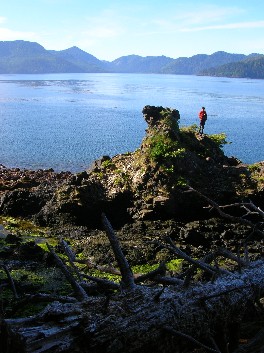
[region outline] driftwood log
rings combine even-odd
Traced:
[[[42,313],[33,317],[24,319],[10,319],[5,321],[8,340],[6,352],[79,352],[149,352],[156,347],[160,348],[155,351],[171,352],[174,344],[171,338],[175,336],[187,339],[191,337],[195,340],[208,343],[201,343],[215,352],[225,352],[228,347],[221,347],[221,341],[214,333],[231,336],[222,341],[229,345],[230,349],[235,349],[237,344],[234,329],[238,327],[249,302],[254,303],[264,292],[264,261],[258,261],[251,265],[240,274],[236,273],[222,276],[213,283],[194,286],[183,291],[179,288],[167,288],[163,289],[138,286],[132,290],[120,292],[112,297],[88,298],[84,301],[76,303],[66,303],[54,302],[46,307]],[[219,349],[209,347],[211,338],[217,342]]]
[[[255,338],[243,345],[239,345],[239,332],[240,324],[249,307],[257,303],[264,295],[264,262],[262,258],[251,263],[247,258],[241,258],[221,249],[199,261],[193,259],[176,247],[170,239],[165,239],[163,246],[190,264],[190,269],[183,275],[172,277],[166,274],[166,266],[162,263],[158,269],[143,276],[134,276],[128,262],[123,253],[119,241],[106,216],[102,214],[102,220],[119,268],[121,276],[120,284],[114,282],[76,273],[78,271],[74,264],[75,256],[65,241],[62,244],[71,264],[67,267],[50,246],[50,251],[73,289],[74,298],[53,301],[40,313],[29,318],[5,319],[3,323],[2,340],[2,351],[6,353],[45,353],[52,352],[115,353],[150,352],[177,353],[198,352],[236,353],[247,352],[262,353],[264,348],[264,339],[263,330],[257,333]],[[216,265],[216,259],[219,256],[231,259],[237,263],[237,271],[231,272]],[[205,272],[210,278],[209,282],[195,282],[190,279],[198,270]]]

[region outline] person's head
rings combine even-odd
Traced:
[[[205,110],[205,107],[202,107],[202,110]]]

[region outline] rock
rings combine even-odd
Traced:
[[[26,217],[30,215],[34,214],[40,210],[46,203],[51,197],[51,193],[47,191],[43,190],[34,191],[34,192],[23,189],[19,189],[11,191],[4,194],[1,199],[0,204],[0,210],[3,215],[17,216]]]
[[[143,108],[142,112],[144,116],[145,121],[147,122],[150,127],[156,126],[161,119],[162,118],[161,114],[165,109],[170,112],[171,117],[173,120],[174,118],[176,122],[180,119],[180,115],[178,110],[174,109],[153,106],[151,106],[148,105]]]
[[[109,161],[112,159],[108,156],[102,156],[101,158],[93,162],[91,166],[88,168],[87,173],[91,173],[94,172],[99,171],[102,166],[103,166],[103,162],[108,161]]]
[[[180,116],[179,111],[175,109],[151,106],[145,106],[142,111],[148,126],[145,136],[139,149],[131,153],[117,155],[113,157],[105,156],[94,162],[90,169],[74,175],[67,172],[57,174],[51,170],[30,172],[17,169],[8,170],[3,167],[1,177],[4,181],[1,192],[0,210],[2,214],[29,217],[41,225],[45,226],[64,225],[69,224],[88,227],[92,229],[101,227],[101,213],[105,212],[115,227],[119,228],[128,222],[145,219],[156,220],[177,219],[177,221],[190,221],[212,217],[208,210],[203,207],[208,205],[197,195],[186,192],[189,185],[203,194],[221,204],[236,202],[252,196],[259,201],[263,200],[263,189],[261,182],[264,172],[261,163],[251,169],[233,157],[226,157],[216,140],[209,135],[205,135],[203,139],[199,140],[195,131],[191,127],[179,129],[178,122]]]
[[[6,236],[5,240],[7,244],[19,244],[21,242],[21,238],[17,235],[16,234],[8,233]]]
[[[20,260],[42,260],[44,257],[45,253],[43,249],[41,247],[37,246],[35,242],[34,241],[30,241],[20,245],[18,249],[18,256]]]
[[[172,217],[172,218],[175,217],[176,213],[176,209],[175,205],[176,205],[174,198],[171,196],[172,197],[163,196],[159,195],[153,199],[153,208],[156,214],[161,216],[161,218],[163,213],[165,216],[165,218]]]

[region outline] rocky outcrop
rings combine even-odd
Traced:
[[[39,170],[35,171],[27,170],[22,170],[18,168],[9,169],[0,164],[0,207],[1,213],[5,215],[27,217],[39,212],[52,197],[56,189],[70,177],[71,173],[67,172],[55,173],[52,169],[46,170]]]
[[[10,185],[11,181],[2,184],[1,189],[2,196],[0,206],[2,214],[31,217],[41,225],[70,224],[83,225],[93,228],[101,226],[100,216],[102,212],[106,213],[115,227],[119,227],[130,221],[143,220],[166,220],[171,219],[189,221],[208,217],[208,210],[203,209],[204,203],[197,195],[186,192],[188,184],[219,203],[228,203],[238,201],[249,197],[263,198],[263,186],[258,188],[261,177],[261,163],[259,168],[253,168],[243,164],[238,159],[225,157],[220,145],[225,142],[223,135],[199,135],[195,126],[179,129],[178,122],[180,115],[178,110],[160,107],[146,106],[143,110],[143,115],[148,125],[145,136],[140,147],[134,152],[115,156],[111,158],[106,156],[95,162],[87,171],[74,175],[67,173],[56,174],[52,171],[39,172],[38,178],[28,180],[30,173],[25,171],[26,179],[18,178],[15,184]],[[2,166],[2,173],[6,170]]]
[[[224,142],[223,135],[200,136],[195,127],[178,129],[179,111],[168,108],[147,106],[142,110],[148,127],[141,146],[132,153],[100,158],[87,170],[75,175],[66,172],[57,174],[52,170],[30,171],[0,167],[0,211],[2,215],[28,217],[49,228],[38,227],[25,219],[0,217],[6,229],[0,225],[0,256],[2,300],[2,314],[0,320],[0,351],[50,352],[58,349],[63,352],[92,351],[96,352],[151,351],[170,352],[184,345],[186,351],[186,342],[172,340],[175,334],[207,343],[203,347],[212,351],[226,351],[226,347],[234,353],[239,342],[248,338],[248,320],[255,327],[252,338],[260,326],[261,342],[258,333],[253,340],[253,346],[263,347],[263,326],[261,321],[263,288],[263,182],[264,161],[248,167],[235,158],[225,157],[220,145]],[[221,209],[217,203],[226,204],[239,201],[231,207]],[[53,302],[40,313],[34,315],[47,301]],[[249,202],[240,204],[250,198],[257,206]],[[164,331],[171,333],[173,337],[164,336]],[[200,330],[196,331],[201,322],[205,323]],[[245,331],[239,332],[245,322]],[[116,229],[116,234],[107,218]],[[9,295],[12,289],[14,299]],[[190,352],[197,350],[191,346]]]

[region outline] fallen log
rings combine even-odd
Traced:
[[[169,240],[169,246],[177,256],[182,257],[191,264],[191,272],[198,268],[211,274],[218,273],[211,282],[203,283],[189,283],[187,289],[183,279],[166,276],[166,268],[163,264],[156,270],[139,278],[135,278],[123,253],[117,237],[105,215],[103,215],[103,222],[119,266],[121,277],[120,285],[111,282],[86,276],[91,282],[100,284],[102,290],[99,296],[85,295],[85,283],[78,284],[63,262],[50,247],[57,264],[73,287],[77,301],[66,303],[55,301],[47,306],[43,312],[29,318],[19,319],[7,319],[3,321],[2,339],[3,343],[2,351],[10,353],[47,353],[56,352],[109,353],[160,352],[165,353],[176,352],[184,352],[177,348],[181,342],[190,347],[199,346],[204,350],[221,353],[234,352],[238,347],[237,335],[234,335],[234,328],[239,328],[242,319],[246,312],[249,303],[253,303],[264,295],[264,259],[247,264],[229,253],[224,254],[244,265],[236,272],[223,271],[211,266],[203,261],[195,261],[181,251]],[[222,251],[213,255],[224,255]],[[148,285],[142,285],[146,279]]]
[[[171,352],[177,340],[185,338],[173,334],[174,331],[190,336],[195,340],[200,341],[206,346],[210,346],[210,336],[214,338],[220,348],[221,344],[214,335],[214,331],[220,327],[227,330],[229,326],[239,325],[249,302],[253,302],[264,295],[264,261],[260,260],[253,263],[241,273],[234,273],[219,277],[212,283],[198,284],[183,290],[181,286],[167,286],[158,297],[161,288],[155,288],[137,285],[134,290],[119,292],[108,299],[106,308],[106,297],[90,297],[81,302],[64,304],[57,302],[51,304],[41,313],[28,319],[11,319],[5,320],[5,329],[6,335],[9,339],[5,346],[6,352],[46,353],[55,351],[60,352],[103,352],[116,353],[149,352],[157,347],[156,352]],[[231,336],[225,344],[230,344]],[[224,352],[222,346],[219,352]],[[211,350],[215,349],[211,344]]]

